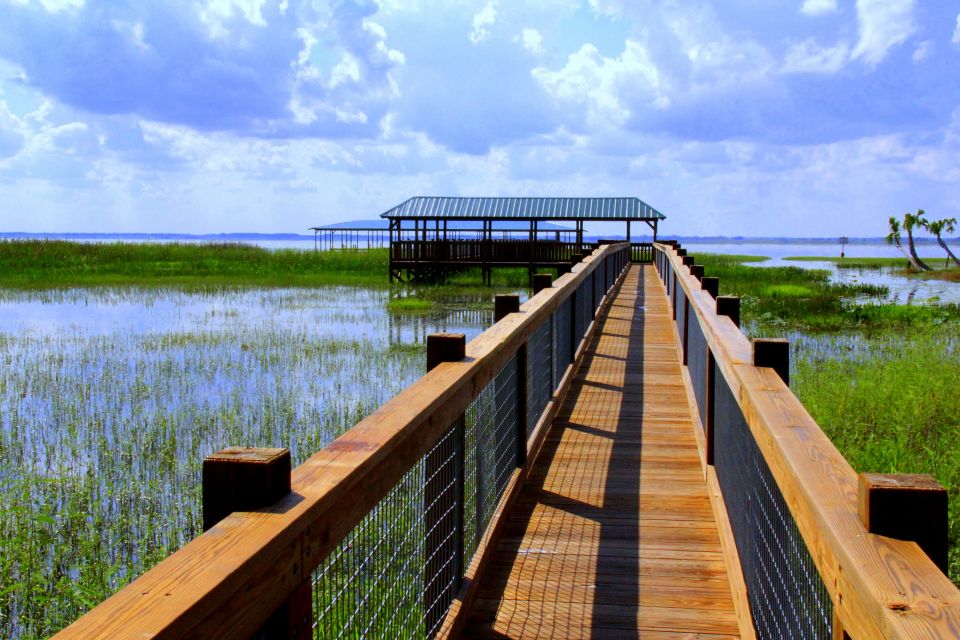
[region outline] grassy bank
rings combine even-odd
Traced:
[[[908,306],[883,303],[883,298],[888,292],[886,287],[868,284],[840,284],[831,282],[829,271],[791,266],[758,268],[742,262],[737,256],[703,254],[696,256],[698,263],[704,265],[706,275],[719,277],[721,295],[740,295],[742,316],[748,331],[754,335],[770,335],[792,330],[812,332],[881,331],[938,324],[952,320],[960,320],[960,309],[956,305],[934,306]]]
[[[931,279],[939,279],[951,281],[960,281],[960,268],[954,267],[943,258],[923,258],[924,262],[931,267],[931,271],[918,272],[911,269],[908,261],[904,258],[885,258],[855,257],[851,258],[804,256],[791,256],[783,259],[789,261],[812,262],[831,262],[841,269],[882,269],[886,268],[895,269],[899,275]]]
[[[960,586],[960,417],[960,396],[956,393],[960,356],[960,307],[952,306],[881,304],[882,287],[831,284],[828,271],[791,267],[757,268],[744,265],[735,256],[696,256],[708,275],[719,276],[721,293],[741,296],[744,332],[752,336],[790,336],[795,367],[790,385],[807,409],[857,471],[933,474],[947,489],[950,497],[950,577]],[[877,259],[877,267],[890,267],[892,259]]]
[[[282,286],[305,287],[329,284],[385,285],[388,281],[388,253],[386,249],[317,252],[292,249],[269,250],[245,244],[116,243],[79,243],[63,241],[31,240],[0,242],[0,288],[25,289],[108,286],[173,286],[203,288],[259,286]]]
[[[923,326],[907,334],[891,332],[869,337],[859,336],[854,344],[845,336],[822,338],[815,355],[801,349],[798,354],[796,371],[791,386],[802,402],[855,469],[861,471],[932,474],[947,488],[949,495],[950,577],[960,585],[960,439],[960,395],[956,393],[960,358],[959,324],[950,323],[939,326]]]

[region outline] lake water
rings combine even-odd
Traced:
[[[839,283],[853,283],[883,285],[889,289],[889,295],[882,301],[903,304],[935,303],[940,304],[960,304],[960,283],[933,279],[908,278],[898,273],[899,269],[893,268],[863,269],[841,268],[834,262],[785,260],[786,257],[834,256],[839,257],[840,245],[826,244],[749,243],[684,243],[684,247],[694,256],[700,253],[716,253],[767,256],[767,260],[753,264],[760,267],[781,266],[793,266],[810,269],[821,269],[830,272],[832,281]],[[845,250],[846,257],[874,257],[897,258],[904,256],[895,247],[885,244],[847,244]],[[942,261],[946,254],[937,246],[921,245],[918,249],[919,256],[932,262]],[[861,302],[876,302],[876,298]]]
[[[431,292],[436,305],[426,314],[391,313],[387,308],[392,290],[337,286],[312,289],[256,289],[210,293],[128,288],[78,289],[31,292],[0,291],[0,501],[0,638],[45,637],[197,534],[200,526],[200,465],[205,456],[226,446],[289,447],[295,466],[425,373],[425,339],[432,332],[463,332],[471,339],[492,323],[492,292],[465,291]]]

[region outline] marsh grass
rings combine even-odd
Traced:
[[[791,386],[811,414],[854,468],[859,471],[933,474],[946,488],[949,494],[950,578],[960,585],[960,415],[960,395],[956,392],[960,367],[960,324],[952,321],[937,327],[924,327],[913,332],[853,336],[857,344],[852,347],[848,336],[821,337],[818,351],[807,356],[800,351]]]
[[[0,638],[31,639],[50,635],[195,536],[200,528],[200,465],[204,456],[229,445],[290,447],[295,466],[424,373],[424,337],[432,331],[453,330],[475,335],[490,321],[492,303],[489,289],[481,297],[449,289],[450,299],[470,299],[479,309],[455,316],[447,310],[461,306],[434,292],[437,310],[427,317],[388,313],[389,290],[334,287],[323,289],[253,289],[213,292],[156,289],[75,289],[16,292],[5,289],[0,297],[0,400],[0,546]]]
[[[741,263],[733,256],[697,254],[697,262],[704,265],[706,275],[719,277],[721,295],[740,295],[742,318],[748,332],[754,335],[769,335],[791,330],[815,332],[872,331],[898,330],[940,324],[952,319],[960,319],[960,308],[956,305],[899,305],[882,303],[889,290],[885,286],[861,283],[835,283],[830,281],[830,272],[822,269],[806,269],[794,266],[756,267]]]
[[[794,267],[756,268],[740,265],[728,256],[698,256],[708,275],[719,275],[721,292],[741,295],[743,327],[748,336],[789,337],[792,347],[791,388],[852,466],[859,472],[932,473],[946,488],[950,497],[949,532],[950,540],[949,571],[951,579],[960,586],[960,395],[957,390],[960,373],[960,309],[955,305],[905,305],[854,302],[850,299],[883,294],[881,288],[830,284],[828,272]]]
[[[318,251],[294,249],[269,250],[246,244],[124,243],[81,243],[52,240],[0,241],[0,288],[37,289],[74,286],[172,286],[206,288],[246,286],[291,286],[308,287],[323,284],[386,284],[388,280],[388,249],[374,249],[362,251]]]

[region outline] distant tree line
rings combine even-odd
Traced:
[[[957,218],[946,218],[933,221],[926,219],[924,209],[918,209],[917,214],[905,213],[902,222],[894,216],[889,217],[889,232],[886,238],[887,242],[896,246],[906,257],[912,268],[922,271],[931,269],[918,255],[915,248],[914,235],[914,230],[924,229],[935,236],[939,244],[946,252],[948,257],[956,266],[960,267],[960,261],[942,238],[943,233],[952,234],[956,231]],[[906,231],[907,237],[907,248],[905,249],[902,243],[901,230]]]

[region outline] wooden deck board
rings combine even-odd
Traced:
[[[464,634],[468,638],[643,638],[720,640],[740,637],[716,526],[694,437],[667,300],[652,267],[633,267],[590,343],[584,361],[504,529]]]

